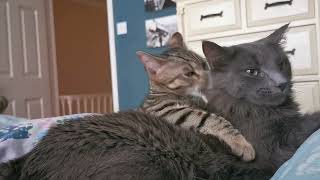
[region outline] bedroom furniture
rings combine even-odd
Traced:
[[[203,55],[201,47],[201,41],[205,40],[209,40],[225,46],[249,42],[265,37],[273,31],[286,23],[290,22],[290,28],[287,34],[287,41],[286,50],[290,58],[293,69],[294,79],[293,77],[295,94],[296,98],[301,105],[301,111],[306,112],[312,112],[316,110],[320,110],[320,88],[319,84],[320,80],[319,61],[320,54],[318,49],[320,40],[319,35],[319,1],[315,0],[174,0],[177,4],[177,9],[178,29],[184,36],[188,47],[200,54]]]

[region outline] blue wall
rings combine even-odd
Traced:
[[[152,53],[159,53],[165,49],[161,48],[147,48],[146,45],[145,20],[175,14],[176,12],[175,6],[155,12],[146,12],[144,9],[144,0],[113,0],[114,12],[114,17],[115,27],[117,22],[127,21],[127,27],[128,31],[127,34],[116,36],[116,46],[117,62],[118,78],[119,98],[120,110],[124,110],[137,107],[142,101],[148,90],[148,81],[143,66],[138,59],[135,52],[139,50],[146,51]],[[116,26],[115,31],[116,33]]]

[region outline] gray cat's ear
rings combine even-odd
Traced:
[[[159,71],[162,66],[166,64],[166,61],[165,61],[160,58],[144,52],[140,51],[139,51],[135,53],[137,54],[137,55],[144,66],[146,70],[150,76],[154,75]]]
[[[204,41],[203,40],[202,45],[203,52],[209,64],[210,64],[213,68],[216,63],[217,65],[217,60],[218,62],[220,58],[225,55],[226,52],[224,48],[215,43],[208,41]]]
[[[285,37],[287,30],[288,32],[289,23],[284,25],[283,26],[276,30],[271,34],[265,38],[264,39],[265,41],[276,44],[281,44],[282,41],[286,39],[286,35]]]
[[[169,43],[168,43],[170,48],[181,48],[185,47],[185,46],[182,34],[178,33],[180,32],[175,32],[171,37],[169,41]]]

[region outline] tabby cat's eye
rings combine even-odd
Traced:
[[[194,71],[190,71],[184,74],[186,77],[191,77],[195,75],[196,75]]]
[[[247,68],[246,73],[252,76],[258,76],[259,74],[259,70],[255,69],[248,69]]]

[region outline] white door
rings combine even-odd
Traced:
[[[45,0],[0,0],[0,94],[8,98],[10,103],[6,113],[16,116],[29,118],[30,119],[46,117],[52,115],[52,110],[50,86],[51,84],[49,76],[48,49],[46,27]]]

